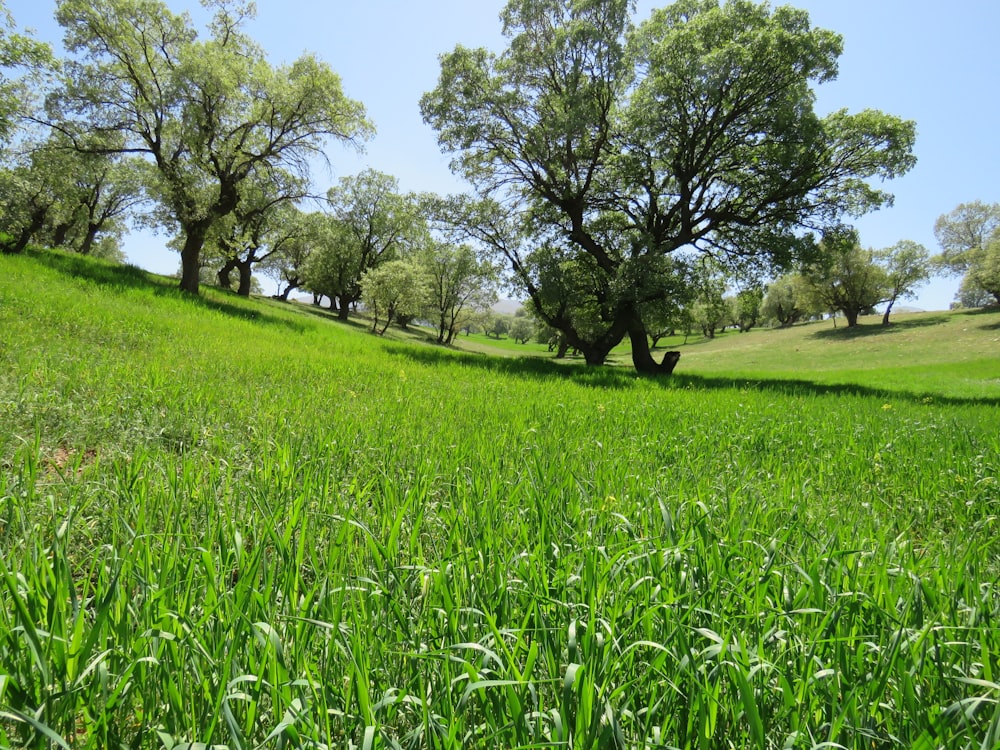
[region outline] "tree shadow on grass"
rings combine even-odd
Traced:
[[[300,323],[252,309],[242,303],[237,304],[203,295],[191,295],[180,290],[175,280],[148,272],[131,264],[119,264],[101,259],[55,250],[28,250],[28,254],[38,263],[74,279],[82,279],[105,288],[109,291],[144,290],[157,296],[173,298],[236,318],[289,328],[298,332],[305,331],[305,326]],[[234,293],[222,290],[221,294],[236,297]]]
[[[844,324],[829,328],[818,330],[808,335],[812,338],[822,340],[849,340],[873,337],[890,336],[894,334],[911,330],[939,325],[949,320],[949,314],[930,314],[911,317],[897,321],[890,319],[889,325],[882,325],[880,315],[877,323],[860,323],[853,327],[848,327]]]
[[[387,342],[384,347],[387,354],[431,366],[459,366],[478,369],[486,373],[507,375],[534,380],[561,380],[592,388],[622,390],[636,387],[639,383],[651,383],[666,391],[738,391],[747,390],[768,392],[776,395],[806,397],[841,396],[873,398],[885,401],[956,405],[1000,406],[1000,397],[953,397],[931,392],[919,393],[878,388],[855,384],[830,384],[798,379],[707,376],[677,372],[669,376],[645,376],[623,366],[589,366],[584,364],[566,363],[539,357],[499,357],[417,345],[401,346]]]
[[[334,322],[347,325],[356,328],[365,328],[364,322],[351,318],[345,320],[338,318],[338,312],[335,308],[324,307],[306,302],[287,300],[267,299],[263,300],[266,305],[278,307],[282,310],[290,311],[296,314],[315,318],[327,322]]]
[[[632,370],[614,366],[592,367],[584,364],[561,361],[535,356],[493,356],[483,353],[464,352],[434,344],[419,344],[401,345],[394,342],[385,342],[384,348],[387,354],[406,358],[419,363],[431,366],[459,366],[500,375],[508,375],[536,380],[568,380],[588,387],[619,390],[632,387],[641,377]]]
[[[105,287],[121,289],[147,289],[151,287],[165,287],[169,284],[166,279],[151,273],[131,264],[120,264],[98,258],[57,250],[40,250],[28,249],[23,253],[39,264],[75,279],[83,279]]]
[[[930,404],[987,406],[1000,407],[1000,397],[961,397],[949,396],[934,392],[913,392],[871,387],[858,384],[833,384],[816,382],[803,379],[723,377],[686,374],[673,374],[663,386],[674,389],[715,390],[753,390],[770,392],[786,396],[808,397],[823,396],[853,396],[891,401]]]
[[[985,318],[984,322],[976,327],[982,330],[1000,330],[1000,305],[991,305],[986,307],[967,310],[962,311],[957,314],[972,318]]]

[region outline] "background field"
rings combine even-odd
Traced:
[[[181,296],[169,280],[54,252],[2,258],[0,283],[0,747],[378,747],[991,748],[1000,746],[1000,312],[906,315],[888,329],[834,330],[830,322],[687,344],[676,376],[664,381],[636,377],[629,370],[446,350],[413,340],[385,341],[304,308],[207,292],[201,300]]]

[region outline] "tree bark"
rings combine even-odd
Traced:
[[[894,300],[890,300],[887,305],[885,312],[882,319],[882,326],[888,326],[890,321],[889,322],[890,313],[894,303]]]
[[[679,352],[669,351],[664,354],[663,360],[658,364],[652,356],[645,328],[639,322],[629,328],[629,336],[631,344],[633,364],[637,372],[654,375],[670,375],[675,368],[681,356]]]
[[[3,250],[4,254],[19,254],[25,250],[31,239],[44,225],[47,212],[45,209],[39,209],[31,214],[31,219],[29,223],[21,232],[13,243],[5,244]]]
[[[232,285],[231,273],[236,267],[236,262],[232,259],[228,259],[225,263],[219,270],[216,275],[218,285],[222,288],[231,289]]]
[[[200,257],[207,233],[211,225],[210,221],[202,220],[182,227],[185,238],[181,253],[181,272],[180,289],[191,294],[199,295],[200,281]]]
[[[250,296],[252,285],[252,262],[248,260],[243,262],[236,260],[235,264],[239,272],[239,283],[237,293],[239,296],[248,297]]]
[[[279,300],[287,302],[291,291],[292,290],[298,287],[298,280],[293,280],[288,282],[286,287],[281,291],[279,292],[278,297]]]
[[[97,234],[100,230],[100,226],[93,223],[88,223],[87,228],[80,246],[79,252],[84,255],[89,255],[91,252],[95,243]]]
[[[67,238],[72,225],[68,222],[64,222],[53,228],[52,242],[54,248],[65,247]],[[89,246],[85,247],[81,245],[80,253],[85,255],[89,253]]]
[[[337,297],[338,305],[338,319],[344,321],[349,320],[350,304],[350,299],[344,296]]]

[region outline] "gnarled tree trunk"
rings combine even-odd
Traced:
[[[670,375],[675,368],[680,358],[680,352],[674,351],[669,351],[665,353],[662,361],[658,363],[652,356],[646,331],[640,323],[634,323],[629,330],[629,336],[631,344],[633,365],[637,371],[644,374],[659,375]]]

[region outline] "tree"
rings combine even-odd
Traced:
[[[471,311],[488,309],[497,299],[497,273],[491,264],[479,260],[470,245],[452,245],[446,242],[431,242],[419,255],[428,283],[427,312],[437,324],[438,332],[437,343],[450,345],[461,326],[463,315]]]
[[[926,248],[921,244],[908,240],[901,240],[891,247],[876,254],[878,260],[886,271],[887,281],[886,308],[883,315],[882,325],[888,325],[891,310],[897,300],[914,297],[917,290],[930,276],[930,257]]]
[[[499,340],[510,331],[513,320],[513,317],[504,314],[494,313],[488,320],[484,328],[487,337],[492,336]]]
[[[52,124],[71,137],[80,149],[143,155],[153,165],[149,190],[163,210],[152,219],[181,231],[181,289],[197,294],[202,249],[216,223],[237,211],[242,197],[241,186],[254,176],[265,180],[275,168],[306,177],[310,158],[323,156],[322,147],[329,137],[348,144],[368,136],[371,130],[360,104],[344,96],[339,78],[326,64],[307,54],[288,65],[276,67],[267,62],[264,51],[241,30],[253,13],[253,4],[239,0],[210,0],[215,13],[207,39],[200,42],[188,16],[172,14],[160,0],[58,0],[56,17],[65,30],[65,46],[77,58],[67,63],[63,88],[49,101]],[[95,147],[85,139],[87,133],[117,134],[122,145]]]
[[[940,216],[935,223],[935,234],[943,252],[932,260],[937,268],[953,274],[965,274],[958,296],[973,302],[978,291],[987,293],[1000,303],[1000,213],[1000,203],[988,204],[978,201],[961,204],[948,214]]]
[[[936,265],[943,270],[957,274],[965,273],[973,263],[976,253],[985,247],[1000,229],[1000,203],[989,204],[979,201],[959,204],[951,213],[940,215],[935,223],[934,233],[943,252],[934,259]]]
[[[676,292],[663,259],[675,253],[710,253],[723,260],[782,267],[817,250],[808,230],[823,230],[885,204],[891,197],[866,182],[898,176],[913,166],[914,125],[876,111],[836,112],[822,118],[814,114],[811,84],[834,79],[843,43],[835,33],[811,28],[806,12],[745,2],[681,1],[655,13],[633,29],[627,0],[590,1],[511,0],[500,17],[510,45],[500,54],[460,47],[442,57],[439,84],[420,101],[424,119],[437,130],[441,148],[456,155],[452,167],[499,207],[514,234],[488,233],[492,248],[504,258],[542,318],[582,351],[588,364],[599,364],[627,334],[635,367],[642,372],[670,372],[677,359],[656,363],[650,353],[642,306]]]
[[[823,258],[809,266],[805,272],[811,294],[818,305],[829,311],[839,311],[844,314],[848,327],[856,326],[860,315],[871,311],[889,297],[889,282],[886,270],[876,262],[874,250],[864,250],[858,243],[855,232],[827,236],[822,243],[825,250]]]
[[[515,315],[510,327],[509,334],[511,338],[521,344],[527,343],[535,334],[535,327],[530,317],[523,315]]]
[[[415,315],[425,305],[426,291],[426,280],[422,269],[414,262],[403,260],[393,260],[366,271],[361,280],[362,298],[373,315],[373,332],[383,335],[393,320],[400,316]],[[379,329],[379,318],[384,314],[384,325]]]
[[[290,224],[289,231],[289,239],[281,245],[280,252],[271,255],[261,262],[260,266],[264,274],[276,282],[279,288],[277,298],[286,302],[291,291],[302,286],[305,282],[305,268],[309,258],[314,250],[317,233],[317,227],[325,218],[320,212],[305,214],[296,209],[286,221]]]
[[[9,160],[9,166],[0,173],[0,202],[4,215],[4,230],[11,237],[1,245],[4,254],[16,254],[22,252],[35,237],[39,235],[59,205],[65,194],[63,187],[65,174],[69,172],[64,155],[57,150],[40,145],[25,144],[24,148],[14,158]]]
[[[810,307],[811,297],[806,279],[800,273],[792,273],[781,276],[768,285],[762,305],[761,313],[767,319],[777,322],[780,327],[790,327],[812,313]]]
[[[693,269],[695,294],[691,308],[695,321],[701,328],[704,336],[711,339],[715,337],[716,331],[724,329],[729,312],[729,306],[725,298],[727,280],[722,266],[708,257],[703,257],[696,262]]]
[[[984,307],[995,302],[995,297],[978,285],[974,279],[967,275],[962,280],[953,303],[951,307],[968,308],[977,308]]]
[[[760,318],[764,292],[761,286],[752,286],[737,292],[734,296],[726,298],[729,305],[729,319],[732,325],[737,326],[740,332],[747,332],[757,325]]]
[[[416,196],[399,194],[397,180],[392,176],[373,170],[366,170],[357,175],[344,178],[327,193],[330,219],[325,229],[326,238],[319,246],[306,270],[308,288],[329,297],[333,307],[336,302],[339,318],[347,320],[352,305],[362,298],[361,279],[366,272],[385,262],[397,259],[423,245],[426,239],[426,224],[422,218]]]
[[[14,240],[4,249],[8,252],[20,252],[30,242],[75,250],[83,254],[93,254],[98,247],[103,254],[118,243],[126,214],[143,200],[138,166],[134,159],[77,152],[65,137],[53,131],[44,141],[21,139],[16,152],[9,154],[9,167],[0,178],[6,228],[14,233]]]
[[[218,248],[223,264],[218,273],[219,285],[227,288],[231,287],[230,272],[236,270],[239,276],[237,292],[240,296],[250,296],[253,267],[281,253],[286,245],[298,239],[302,226],[297,220],[299,213],[293,202],[306,196],[304,183],[296,176],[282,170],[276,170],[266,179],[257,178],[244,181],[240,188],[242,196],[238,206],[232,214],[216,223],[210,235]]]
[[[991,296],[996,304],[1000,304],[1000,232],[994,232],[992,239],[978,252],[966,275],[970,287],[980,290]]]

